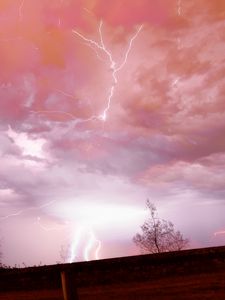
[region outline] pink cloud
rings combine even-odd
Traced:
[[[160,25],[167,22],[170,16],[170,12],[172,11],[172,8],[175,4],[175,2],[170,0],[162,1],[154,2],[156,1],[149,1],[144,0],[138,1],[133,0],[131,1],[126,0],[120,1],[116,1],[107,3],[104,1],[96,1],[95,12],[98,16],[103,18],[109,23],[114,26],[122,25],[128,28],[138,23],[148,23],[152,25]]]
[[[141,180],[142,180],[148,184],[166,184],[164,185],[171,184],[186,184],[193,188],[206,191],[211,190],[218,190],[224,188],[224,179],[223,181],[225,175],[223,171],[224,167],[223,164],[218,163],[217,160],[218,158],[220,163],[223,155],[213,155],[200,160],[198,160],[193,163],[184,162],[182,161],[173,162],[167,165],[155,165],[154,167],[150,167],[143,175]],[[203,163],[209,161],[213,161],[213,165],[210,166]]]

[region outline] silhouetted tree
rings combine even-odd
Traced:
[[[61,245],[60,252],[60,261],[57,263],[66,263],[68,261],[69,257],[69,247],[70,249],[69,245]]]
[[[156,207],[147,199],[146,203],[150,213],[150,216],[144,223],[141,227],[142,233],[138,233],[134,236],[133,240],[138,247],[139,247],[143,253],[155,253],[171,251],[175,251],[184,249],[188,244],[189,240],[184,238],[180,231],[175,231],[173,222],[168,221],[158,218],[157,213]]]
[[[0,245],[0,268],[3,267],[2,262],[2,257],[1,244]]]

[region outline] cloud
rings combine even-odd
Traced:
[[[175,5],[175,2],[170,0],[162,1],[157,1],[157,4],[155,1],[143,0],[139,1],[131,0],[132,1],[125,0],[121,1],[117,0],[113,2],[97,1],[95,5],[94,10],[97,16],[107,21],[110,25],[115,26],[121,25],[129,28],[131,26],[135,25],[139,23],[147,23],[151,25],[158,25],[163,23],[165,24],[169,17],[170,10],[172,10],[171,5]]]
[[[225,190],[224,179],[224,163],[222,162],[224,158],[224,154],[214,154],[207,157],[202,158],[191,163],[182,161],[175,161],[170,163],[166,165],[156,165],[151,167],[142,174],[139,179],[142,182],[147,185],[152,186],[164,187],[166,189],[172,189],[177,188],[184,191],[187,189],[195,191],[198,193],[202,194],[202,201],[204,201],[205,197],[213,199],[214,197],[223,201],[224,197]]]

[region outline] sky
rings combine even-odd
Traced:
[[[156,205],[159,216],[172,222],[190,241],[190,248],[225,245],[225,73],[225,2],[220,0],[107,0],[0,0],[0,229],[2,260],[7,265],[53,264],[60,261],[79,261],[138,254],[139,250],[131,240],[147,217],[145,203],[147,198]]]

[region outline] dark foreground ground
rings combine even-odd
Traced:
[[[71,280],[73,289],[77,291],[78,299],[91,300],[127,300],[139,300],[152,299],[161,300],[180,299],[184,300],[189,299],[199,299],[203,300],[211,299],[220,300],[225,299],[225,247],[218,247],[214,248],[210,248],[167,253],[162,254],[128,257],[89,262],[78,263],[22,269],[0,270],[0,300],[32,300],[63,299],[60,273],[65,270]]]

